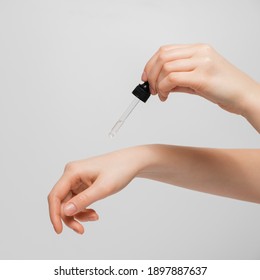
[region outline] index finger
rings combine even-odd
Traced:
[[[188,47],[190,45],[181,44],[178,44],[174,45],[167,45],[160,47],[157,51],[149,60],[146,64],[143,72],[147,73],[146,74],[146,77],[148,77],[156,62],[160,53],[171,50],[175,49]],[[155,90],[157,89],[153,88],[152,89],[152,93],[156,93]],[[155,85],[152,86],[155,87]]]
[[[65,172],[59,180],[55,185],[52,190],[48,196],[49,211],[50,219],[55,230],[57,234],[61,233],[62,231],[62,227],[61,208],[61,204],[62,202],[70,191],[72,189],[76,187],[79,183],[79,181],[71,174],[69,174]]]

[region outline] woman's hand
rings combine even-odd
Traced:
[[[193,45],[169,45],[161,47],[152,57],[146,65],[142,77],[143,82],[148,80],[152,94],[158,94],[162,101],[166,100],[170,92],[182,92],[196,94],[201,96],[217,104],[222,108],[230,112],[247,116],[251,111],[252,105],[256,100],[260,103],[260,86],[255,81],[232,65],[221,56],[210,46],[202,44],[197,44]]]
[[[96,201],[104,198],[121,190],[135,177],[150,179],[203,192],[249,201],[260,203],[260,187],[259,189],[260,175],[259,171],[260,163],[260,150],[235,150],[183,147],[153,144],[149,145],[139,146],[125,149],[101,156],[74,162],[67,165],[63,174],[52,190],[49,195],[49,205],[50,217],[55,230],[59,234],[62,230],[62,221],[70,228],[78,233],[82,234],[84,229],[80,222],[89,221],[94,221],[98,219],[97,213],[92,209],[86,209],[91,204]]]
[[[147,160],[145,153],[148,148],[140,146],[126,149],[101,156],[73,162],[66,165],[63,175],[53,188],[48,197],[50,217],[55,230],[58,234],[62,232],[62,221],[70,228],[83,235],[84,229],[80,222],[89,221],[94,221],[98,219],[97,213],[92,209],[86,209],[89,205],[98,200],[102,199],[119,191],[127,185],[138,173],[144,167]]]

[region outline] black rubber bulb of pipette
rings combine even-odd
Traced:
[[[133,91],[132,93],[139,99],[144,102],[146,102],[150,96],[151,95],[149,87],[149,83],[147,82],[142,83],[144,84],[139,84]]]

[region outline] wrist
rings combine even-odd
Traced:
[[[140,162],[139,169],[137,174],[136,177],[151,179],[152,179],[153,175],[157,173],[162,173],[165,166],[169,166],[170,162],[169,162],[169,154],[171,154],[170,150],[168,145],[158,144],[151,144],[147,145],[138,147],[142,150],[139,152]],[[173,159],[170,156],[170,161]]]
[[[149,145],[145,145],[137,146],[133,147],[128,150],[130,159],[130,162],[132,162],[136,169],[136,177],[143,177],[143,174],[148,172],[149,174],[151,168],[157,163],[158,163],[158,152],[156,147],[162,145],[152,144],[147,144]]]
[[[260,85],[259,83],[255,83],[254,87],[246,94],[246,97],[244,101],[243,108],[242,112],[241,113],[242,116],[247,119],[247,120],[260,134]]]

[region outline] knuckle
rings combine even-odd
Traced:
[[[208,79],[212,74],[212,70],[214,69],[214,60],[211,56],[205,55],[207,56],[203,56],[200,60],[200,62],[198,66],[198,70],[200,74],[200,76],[202,76]]]
[[[57,197],[55,193],[51,192],[47,197],[48,203],[50,205],[56,204],[60,202],[59,198]]]
[[[200,46],[200,50],[205,54],[210,55],[213,49],[209,44],[201,44]]]
[[[173,73],[171,73],[168,75],[168,79],[170,83],[172,83],[176,81],[176,75]]]
[[[56,198],[55,197],[54,193],[51,192],[48,196],[47,198],[50,203],[52,201]]]
[[[164,53],[166,50],[167,52],[168,46],[164,45],[159,48],[159,53]]]
[[[81,205],[85,203],[85,202],[89,200],[89,195],[87,193],[83,192],[81,193],[77,196],[77,202]]]
[[[199,62],[200,60],[199,66],[202,70],[206,70],[211,69],[214,62],[213,60],[214,60],[213,48],[210,45],[206,44],[201,44],[199,50]]]
[[[213,62],[211,57],[209,56],[205,56],[203,60],[203,64],[206,68],[210,68]]]
[[[166,55],[163,51],[161,54],[160,52],[158,56],[158,60],[161,64],[162,62],[163,64],[166,59]]]
[[[164,92],[164,87],[165,87],[163,83],[161,82],[157,84],[157,93],[160,94],[163,90]]]
[[[70,172],[74,173],[76,169],[76,163],[74,162],[69,162],[65,165],[64,172]]]
[[[170,67],[169,63],[164,63],[166,64],[163,64],[162,68],[163,72],[168,73],[171,71],[171,67]]]

